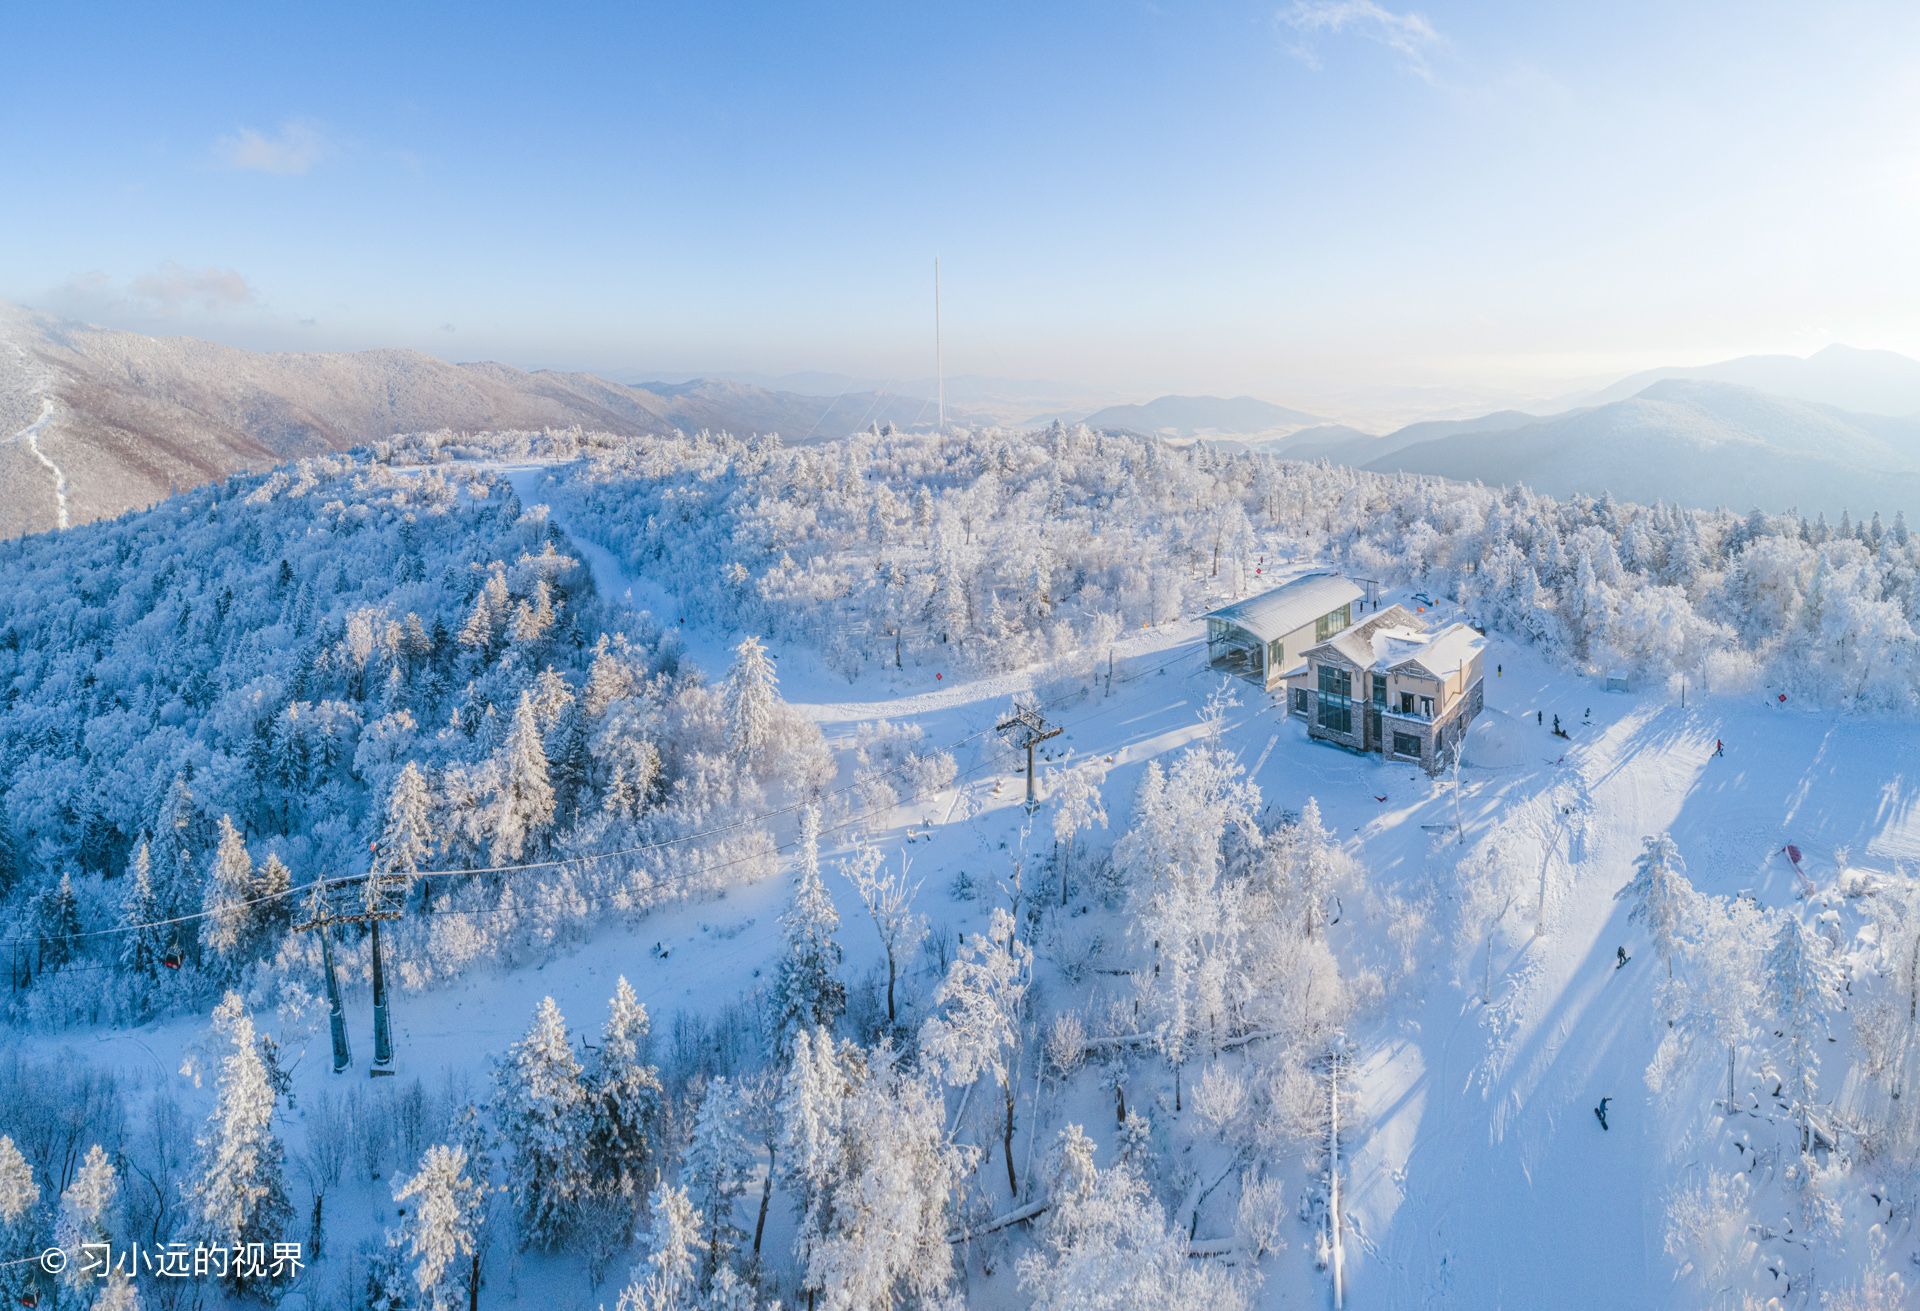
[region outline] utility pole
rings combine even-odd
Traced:
[[[325,881],[316,887],[304,921],[293,926],[296,931],[316,930],[320,933],[329,1004],[335,1074],[345,1070],[352,1062],[342,1003],[331,950],[331,927],[336,924],[364,924],[369,926],[374,1013],[374,1055],[369,1077],[392,1076],[393,1047],[380,923],[402,917],[408,881],[406,875],[372,872],[365,876]]]
[[[1018,745],[1024,746],[1026,757],[1026,807],[1030,813],[1037,808],[1034,749],[1037,743],[1056,737],[1064,731],[1060,726],[1049,727],[1044,717],[1036,710],[1026,706],[1018,706],[1011,717],[996,726],[996,731],[1004,733],[1011,729],[1019,729]]]

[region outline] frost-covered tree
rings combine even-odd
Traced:
[[[965,1155],[948,1141],[942,1100],[925,1080],[904,1072],[885,1044],[869,1053],[842,1102],[840,1131],[813,1163],[821,1175],[803,1214],[799,1247],[804,1262],[803,1285],[825,1311],[878,1311],[907,1302],[926,1304],[942,1296],[953,1278],[953,1261],[947,1235],[950,1222],[950,1195],[965,1163]]]
[[[780,920],[783,944],[770,992],[768,1025],[776,1058],[784,1061],[798,1032],[818,1026],[833,1027],[845,1007],[845,989],[837,974],[843,954],[835,935],[839,921],[836,909],[822,882],[819,848],[820,815],[817,807],[809,806],[802,811],[796,865],[796,881],[792,897]]]
[[[491,854],[497,862],[515,862],[544,839],[555,814],[555,800],[546,757],[530,694],[522,691],[498,762],[499,786],[492,803],[491,828]]]
[[[654,1190],[649,1204],[648,1251],[619,1300],[616,1311],[695,1311],[702,1307],[700,1269],[704,1247],[702,1232],[704,1219],[684,1188],[664,1183]]]
[[[112,1244],[114,1240],[114,1216],[121,1186],[114,1166],[106,1151],[96,1143],[90,1148],[61,1198],[55,1229],[55,1244],[68,1253],[69,1263],[61,1276],[68,1295],[80,1305],[131,1307],[131,1275],[102,1279],[89,1272],[80,1255],[83,1246]]]
[[[709,1084],[695,1114],[692,1135],[683,1158],[682,1179],[689,1198],[706,1219],[707,1241],[701,1267],[702,1282],[710,1282],[722,1265],[730,1262],[745,1235],[734,1219],[735,1202],[747,1189],[753,1162],[753,1149],[744,1131],[742,1092],[726,1078],[716,1076]]]
[[[1093,764],[1084,764],[1065,771],[1055,782],[1051,798],[1054,808],[1052,832],[1058,846],[1060,906],[1067,905],[1070,866],[1077,836],[1097,826],[1104,827],[1108,820],[1102,789],[1106,772]]]
[[[1658,1001],[1672,1022],[1648,1070],[1648,1084],[1658,1090],[1665,1085],[1680,1054],[1701,1046],[1716,1046],[1725,1053],[1727,1076],[1725,1111],[1730,1115],[1739,1110],[1736,1085],[1738,1057],[1767,1012],[1764,960],[1768,937],[1765,913],[1747,898],[1705,901],[1695,933],[1681,947],[1686,966],[1683,976],[1662,983]]]
[[[603,1194],[638,1200],[650,1172],[654,1123],[660,1107],[661,1087],[655,1067],[646,1062],[650,1021],[645,1008],[623,975],[609,1003],[609,1012],[586,1079],[590,1119],[586,1135],[587,1164],[593,1187]]]
[[[1094,1144],[1077,1124],[1064,1129],[1047,1165],[1048,1209],[1040,1222],[1037,1245],[1018,1260],[1019,1285],[1037,1311],[1113,1311],[1134,1307],[1207,1307],[1229,1311],[1247,1306],[1247,1288],[1233,1273],[1189,1256],[1186,1236],[1170,1223],[1139,1173],[1123,1161],[1101,1170],[1094,1162]]]
[[[778,681],[772,660],[762,642],[757,637],[747,636],[736,646],[732,665],[725,683],[725,706],[729,744],[737,760],[749,768],[759,769],[775,736],[779,702]]]
[[[196,1140],[195,1164],[182,1189],[187,1223],[193,1236],[206,1244],[231,1249],[254,1243],[272,1244],[286,1239],[293,1214],[284,1183],[283,1148],[272,1127],[278,1100],[252,1020],[237,993],[229,992],[213,1014],[215,1034],[225,1040],[226,1050],[220,1059],[215,1109]],[[233,1293],[270,1297],[272,1284],[232,1268],[223,1283]]]
[[[415,1173],[398,1184],[393,1199],[403,1207],[402,1238],[413,1267],[414,1305],[422,1311],[461,1311],[470,1304],[469,1271],[484,1213],[488,1185],[470,1176],[466,1148],[456,1145],[435,1144],[426,1150]]]
[[[987,935],[972,934],[933,997],[939,1011],[922,1026],[919,1050],[946,1083],[966,1088],[985,1075],[992,1074],[1003,1100],[1002,1148],[1010,1194],[1019,1196],[1013,1149],[1015,1126],[1015,1077],[1024,1002],[1031,979],[1032,949],[1013,937],[1012,915],[1003,908],[994,908]]]
[[[910,961],[926,934],[926,922],[912,907],[920,885],[909,880],[909,869],[904,857],[896,867],[888,864],[877,848],[863,842],[842,865],[842,872],[854,888],[881,941],[886,975],[887,1016],[889,1025],[898,1024],[897,983],[901,971]]]
[[[254,947],[255,891],[254,867],[244,839],[227,815],[220,819],[218,843],[210,866],[203,906],[207,917],[201,939],[210,951],[233,966]]]
[[[1642,853],[1636,858],[1634,878],[1616,895],[1629,904],[1628,921],[1645,927],[1658,955],[1666,965],[1669,981],[1674,977],[1674,960],[1699,921],[1701,910],[1699,896],[1687,879],[1685,865],[1672,838],[1666,834],[1645,838]]]
[[[148,844],[143,842],[136,850],[127,870],[119,923],[121,928],[119,966],[127,977],[132,991],[135,1014],[145,1015],[150,1005],[152,990],[162,970],[167,940],[165,927],[157,923],[162,918],[158,899],[153,888]]]
[[[1780,1070],[1783,1091],[1800,1127],[1802,1152],[1810,1145],[1812,1108],[1817,1096],[1817,1078],[1830,1010],[1839,1002],[1840,974],[1825,940],[1811,931],[1796,915],[1783,912],[1764,962],[1769,1009],[1781,1039]]]
[[[587,1142],[592,1121],[587,1092],[563,1017],[551,996],[541,1000],[527,1034],[513,1044],[494,1072],[498,1093],[494,1112],[509,1148],[508,1179],[525,1245],[552,1249],[566,1236],[591,1183]]]
[[[431,861],[435,847],[431,792],[426,777],[416,762],[409,760],[394,778],[386,796],[384,818],[375,851],[376,868],[381,872],[408,875],[410,892],[412,881]]]
[[[41,1192],[33,1176],[32,1167],[10,1136],[0,1135],[0,1249],[8,1253],[37,1253],[41,1248]],[[5,1293],[9,1305],[31,1305],[37,1295],[39,1270],[35,1262],[9,1259],[0,1264],[0,1293]]]

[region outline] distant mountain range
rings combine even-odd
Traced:
[[[350,353],[257,353],[189,338],[159,338],[74,324],[0,302],[0,538],[111,515],[233,472],[349,447],[404,431],[581,426],[635,436],[704,429],[778,433],[791,442],[839,437],[868,424],[931,422],[932,406],[922,397],[869,392],[817,397],[713,379],[637,388],[586,373],[531,372],[496,363],[453,364],[415,351],[379,350]],[[949,406],[950,422],[973,419]]]
[[[1109,406],[1086,415],[1082,421],[1091,427],[1182,438],[1215,435],[1244,436],[1291,430],[1324,422],[1322,417],[1247,396],[1231,398],[1167,395],[1146,403]]]
[[[1865,415],[1723,382],[1666,377],[1624,398],[1543,417],[1505,410],[1479,419],[1420,422],[1380,437],[1340,428],[1312,428],[1254,447],[1289,459],[1324,460],[1379,471],[1405,471],[1498,484],[1523,483],[1554,495],[1610,493],[1622,500],[1663,500],[1700,507],[1864,514],[1900,510],[1920,514],[1920,419]]]
[[[1787,355],[1756,355],[1690,368],[1663,368],[1641,372],[1577,399],[1580,405],[1602,404],[1640,394],[1654,383],[1675,379],[1736,384],[1793,399],[1808,401],[1866,414],[1920,415],[1920,362],[1894,352],[1831,345],[1806,358]]]

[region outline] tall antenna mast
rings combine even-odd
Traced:
[[[944,376],[941,328],[940,285],[939,258],[936,254],[934,265],[937,394],[938,398],[938,432],[945,434]]]

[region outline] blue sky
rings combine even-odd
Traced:
[[[1920,352],[1920,5],[1422,4],[1349,0],[1168,3],[517,7],[10,5],[0,19],[8,72],[0,82],[0,296],[106,323],[290,349],[409,345],[451,357],[598,369],[623,377],[819,369],[895,378],[928,372],[930,258],[943,258],[949,370],[1073,380],[1125,392],[1249,390],[1278,399],[1320,385],[1459,382],[1519,387],[1755,350],[1807,351],[1834,340]]]

